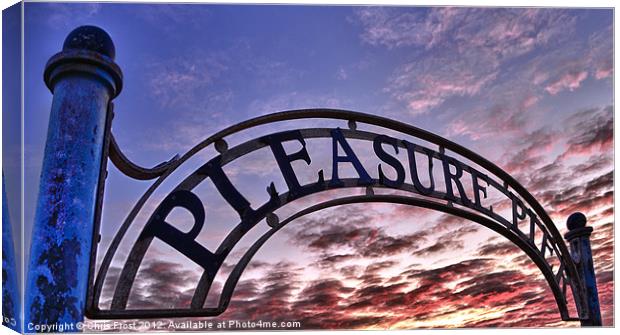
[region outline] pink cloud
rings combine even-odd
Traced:
[[[605,64],[601,66],[602,67],[596,69],[595,76],[596,79],[604,79],[610,77],[613,73],[613,67],[609,64]]]
[[[449,8],[433,8],[426,14],[421,11],[413,10],[404,12],[383,8],[369,8],[360,9],[356,14],[364,30],[361,36],[363,42],[377,46],[382,45],[389,48],[420,47],[428,51],[428,57],[413,57],[411,61],[397,68],[390,78],[385,91],[391,94],[397,101],[404,102],[413,115],[423,114],[442,104],[452,97],[475,97],[498,80],[503,64],[540,46],[558,42],[565,39],[566,33],[574,30],[575,19],[562,10],[535,9],[521,10],[504,9],[500,10]],[[523,107],[528,109],[537,102],[536,96],[529,96],[529,100],[525,101]],[[546,79],[538,78],[539,83]]]
[[[468,96],[474,96],[480,93],[482,89],[493,81],[497,76],[497,62],[492,58],[486,57],[486,55],[470,52],[466,54],[445,54],[434,57],[412,62],[398,68],[390,78],[385,91],[391,94],[395,99],[406,103],[411,113],[415,115],[426,113],[435,107],[440,105],[448,99],[457,96],[463,97]]]
[[[575,71],[573,72],[569,72],[565,74],[561,77],[555,81],[546,86],[545,89],[549,94],[554,95],[564,90],[568,89],[569,91],[573,91],[580,87],[581,83],[588,77],[588,71]]]
[[[593,67],[594,77],[599,80],[610,77],[613,73],[613,30],[612,32],[613,27],[610,25],[604,29],[594,33],[589,37],[588,46],[590,51],[588,55],[588,61]]]

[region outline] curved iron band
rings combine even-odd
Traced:
[[[398,195],[368,195],[345,197],[331,200],[311,206],[287,218],[261,236],[248,250],[238,262],[225,283],[219,303],[217,308],[183,309],[172,310],[162,309],[108,310],[101,310],[96,314],[96,318],[115,319],[144,318],[177,317],[195,317],[216,316],[221,314],[227,309],[237,283],[244,270],[258,250],[262,247],[267,240],[283,227],[294,220],[304,216],[327,208],[350,204],[378,202],[407,205],[430,209],[461,217],[478,223],[492,230],[509,239],[525,252],[540,269],[551,288],[559,308],[562,319],[566,321],[578,321],[578,319],[569,318],[567,304],[559,284],[555,281],[554,274],[546,264],[545,260],[538,254],[537,250],[506,227],[489,219],[469,211],[446,205],[438,202]]]
[[[112,309],[124,310],[127,304],[131,287],[141,263],[153,238],[136,241],[121,272],[112,303]],[[223,261],[239,240],[265,217],[261,216],[252,222],[244,222],[237,225],[229,234],[220,245],[215,254]],[[494,224],[502,226],[513,234],[523,243],[528,244],[542,261],[548,272],[553,273],[553,267],[546,260],[533,243],[509,222],[504,218],[492,212],[480,213],[489,216],[488,220],[498,221]],[[214,277],[204,271],[195,290],[190,309],[202,309]],[[261,207],[258,211],[262,213],[268,213],[289,203],[293,202],[300,198],[290,198],[288,193],[279,194],[279,200],[276,205],[269,207],[269,203],[264,205],[268,208]],[[317,193],[330,190],[359,187],[355,178],[342,179],[344,186],[330,187],[330,180],[324,181],[323,186]],[[385,188],[406,191],[423,197],[425,196],[418,193],[413,185],[402,183],[399,188],[382,185],[378,179],[373,179],[372,187]],[[434,192],[426,197],[436,200],[443,200],[446,194],[442,192]],[[556,286],[559,286],[560,278],[564,276],[561,268],[556,275],[552,276],[556,282]],[[460,200],[455,203],[473,211],[478,210],[463,204]],[[193,185],[188,188],[178,188],[185,190],[190,190]],[[562,301],[567,300],[563,294]]]
[[[135,243],[122,270],[113,298],[111,309],[116,310],[125,310],[133,282],[143,259],[154,237],[141,238]],[[221,244],[215,254],[223,261],[235,245],[244,235],[265,217],[261,216],[254,221],[239,223]],[[195,290],[192,302],[191,309],[202,309],[214,277],[208,271],[204,271]],[[530,245],[537,252],[537,256],[542,259],[547,269],[552,273],[553,269],[547,262],[545,258],[538,251],[535,245],[519,230],[504,218],[490,211],[480,212],[495,220],[509,230],[525,243]],[[291,198],[289,193],[280,194],[277,204],[266,204],[267,208],[261,208],[263,213],[268,213],[300,198]],[[330,180],[324,181],[322,187],[314,193],[335,189],[359,187],[355,178],[343,179],[343,186],[330,187]],[[230,150],[233,157],[247,153],[246,147],[254,148],[258,145],[256,141],[260,142],[261,138],[247,142]],[[404,183],[398,187],[388,187],[381,184],[379,180],[373,178],[373,184],[368,186],[402,190],[416,194],[418,193],[413,185]],[[198,181],[192,174],[174,190],[191,190],[204,179],[201,175]],[[365,132],[349,132],[357,138],[364,139],[377,134]],[[445,193],[435,191],[427,197],[438,200],[445,200]],[[308,133],[318,137],[330,129],[307,129]],[[471,210],[479,211],[479,209],[468,206],[461,201],[455,202]],[[558,276],[563,275],[560,270],[555,278],[558,286],[559,282]],[[225,164],[235,159],[230,157],[224,161]],[[188,184],[188,180],[193,181]]]
[[[117,284],[112,303],[112,309],[125,309],[133,282],[143,259],[153,238],[141,239],[135,243],[126,261]],[[218,160],[222,167],[247,154],[267,146],[266,137],[281,134],[282,132],[260,137],[243,143],[222,153]],[[259,220],[250,222],[243,222],[238,225],[229,233],[215,253],[222,262],[240,239],[257,224]],[[192,308],[202,308],[213,280],[211,272],[217,272],[217,269],[204,269],[214,271],[205,271],[199,281],[192,302]],[[462,206],[479,211],[518,233],[522,239],[533,243],[533,239],[529,239],[519,230],[501,216],[489,210],[480,209],[466,204],[461,201],[456,202]],[[199,172],[200,168],[180,183],[173,191],[182,190],[191,190],[206,179],[207,175]],[[304,139],[319,138],[331,138],[331,128],[298,129]],[[344,136],[350,139],[373,141],[378,134],[364,131],[350,130],[342,130]],[[431,153],[434,158],[441,159],[440,153],[433,151],[425,151],[423,147],[416,145],[416,151],[423,153]],[[288,195],[283,195],[278,202],[278,208],[296,199],[290,199]],[[418,193],[412,185],[403,184],[401,189],[414,193]],[[445,199],[445,193],[435,192],[429,196],[439,199]],[[358,187],[354,178],[347,182],[346,187]],[[332,189],[328,180],[320,189],[320,191]],[[462,168],[470,173],[473,168],[463,163]],[[503,191],[499,183],[492,181],[496,188]],[[406,149],[406,145],[400,141],[396,145]],[[380,186],[379,181],[375,180],[373,186]],[[552,243],[553,249],[557,249]]]
[[[249,153],[267,146],[266,141],[263,140],[266,136],[247,141],[222,153],[220,162],[223,166],[236,159]],[[460,201],[456,201],[456,203],[465,207],[481,212],[495,220],[504,224],[507,228],[512,229],[524,240],[527,240],[534,245],[533,236],[527,236],[510,222],[503,217],[492,211],[488,210],[475,208]],[[298,130],[304,139],[323,138],[330,138],[331,128],[307,128]],[[370,141],[373,141],[378,134],[366,131],[342,129],[341,131],[346,138]],[[183,189],[190,190],[202,182],[207,177],[203,174],[192,174],[185,179],[175,190]],[[203,276],[200,281],[193,302],[194,307],[201,307],[201,300],[196,298],[204,294],[202,302],[206,299],[209,283],[209,278]],[[414,151],[424,154],[432,153],[433,158],[441,160],[440,154],[435,151],[424,151],[425,147],[417,145]],[[563,260],[557,246],[556,241],[545,239],[561,262],[563,265]],[[489,184],[509,197],[506,189],[499,183],[493,179],[488,179]],[[237,242],[230,239],[238,234],[230,234],[221,245],[223,246],[233,244]],[[403,184],[401,189],[407,191],[414,193],[418,193],[412,185]],[[543,232],[543,236],[550,236],[546,227],[537,222],[536,223],[539,229]],[[469,173],[473,170],[481,174],[480,172],[466,164],[461,165],[463,170]],[[445,194],[438,192],[434,192],[430,196],[437,199],[445,198]],[[406,149],[406,145],[401,141],[397,141],[397,145],[401,148]],[[287,203],[287,196],[280,199],[281,206]],[[357,187],[353,179],[348,182],[349,187]],[[373,186],[381,186],[376,179]],[[216,253],[223,251],[220,247]],[[269,134],[276,135],[280,133]]]
[[[345,197],[331,200],[309,207],[287,218],[261,236],[247,251],[237,264],[229,276],[222,291],[222,295],[217,310],[226,311],[237,283],[245,268],[256,253],[270,237],[293,220],[318,211],[332,207],[351,204],[380,202],[414,206],[439,211],[466,219],[480,224],[494,231],[507,238],[525,252],[541,271],[552,290],[559,309],[562,320],[569,321],[578,321],[579,319],[570,318],[565,298],[561,288],[556,280],[555,275],[544,258],[539,253],[537,249],[522,239],[511,230],[504,226],[484,217],[469,211],[428,200],[398,195],[368,195]]]
[[[139,180],[151,180],[163,175],[166,171],[172,167],[174,162],[180,157],[177,155],[170,160],[162,163],[152,168],[144,168],[134,163],[125,156],[119,147],[115,139],[114,135],[110,132],[109,157],[113,163],[121,172],[130,177]]]
[[[124,221],[111,243],[102,261],[93,287],[89,292],[93,297],[91,306],[87,306],[86,315],[90,317],[101,316],[98,304],[106,274],[114,255],[133,220],[150,196],[164,180],[182,164],[194,155],[212,143],[229,135],[254,127],[274,122],[316,118],[335,119],[360,122],[394,130],[438,145],[443,148],[450,150],[472,161],[498,177],[511,187],[533,208],[545,225],[551,227],[549,231],[554,240],[562,242],[561,235],[543,208],[529,192],[513,178],[494,164],[470,150],[444,138],[419,128],[397,121],[377,116],[352,111],[329,109],[301,109],[274,113],[247,120],[227,128],[209,137],[191,149],[179,159],[171,163],[169,167],[149,188],[138,201]],[[564,243],[558,243],[558,253],[563,259],[567,266],[564,270],[569,277],[573,291],[582,292],[583,285],[578,278],[575,266]],[[577,304],[584,303],[582,298]]]
[[[222,166],[242,156],[266,146],[265,136],[243,143],[223,153],[220,162]],[[507,220],[493,211],[476,208],[457,199],[457,204],[479,212],[501,223],[518,234],[521,239],[530,243],[535,247],[533,236],[529,237]],[[227,257],[225,253],[243,237],[247,229],[251,229],[255,224],[243,226],[243,232],[239,226],[230,233],[221,244],[215,253]],[[212,278],[208,277],[205,272],[199,282],[192,303],[192,308],[200,308],[204,302],[211,283]],[[206,175],[194,173],[186,178],[176,189],[191,190],[208,177]],[[319,138],[329,138],[331,129],[326,128],[299,129],[304,139]],[[355,130],[341,130],[346,138],[372,141],[378,134],[370,132]],[[552,250],[563,264],[556,242],[545,238],[546,243],[551,245]],[[411,184],[402,184],[400,188],[393,188],[420,194]],[[446,199],[445,194],[440,192],[433,192],[429,197],[439,199]],[[289,199],[287,195],[280,196],[280,207],[295,199]],[[489,183],[504,193],[504,188],[498,183],[492,179],[488,179]],[[538,228],[543,232],[543,236],[550,236],[546,228],[537,221]],[[346,187],[358,187],[353,178],[346,183]],[[462,169],[470,173],[475,169],[463,163]],[[423,154],[427,153],[422,146],[416,146],[415,150]],[[441,159],[439,152],[431,151],[435,159]],[[374,187],[382,187],[378,180],[374,180]],[[323,189],[328,190],[329,181],[325,181]],[[402,148],[407,148],[400,140],[397,145]]]

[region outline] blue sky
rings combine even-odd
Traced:
[[[115,101],[114,133],[121,148],[133,161],[150,167],[186,151],[214,132],[252,117],[283,110],[314,107],[340,108],[390,117],[434,132],[472,149],[509,171],[539,198],[557,221],[562,223],[568,210],[590,210],[597,224],[611,232],[608,211],[612,198],[604,196],[614,186],[608,181],[595,191],[599,202],[571,206],[554,206],[552,194],[600,180],[613,170],[610,125],[613,119],[612,11],[600,9],[510,9],[314,6],[95,4],[27,3],[25,7],[25,77],[26,223],[32,222],[39,172],[52,96],[43,83],[42,75],[46,60],[61,49],[63,40],[73,28],[86,24],[100,26],[110,34],[116,46],[116,61],[124,72],[124,89]],[[111,166],[104,208],[104,244],[149,183],[130,181]],[[462,236],[448,236],[440,229],[433,238],[453,241],[455,246],[436,253],[424,252],[428,244],[420,245],[415,261],[425,261],[420,268],[435,269],[474,259],[484,241],[493,241],[488,232],[463,232]],[[280,236],[256,257],[274,267],[312,264],[325,255],[297,240],[305,235],[295,226]],[[369,219],[374,227],[389,236],[399,236],[434,227],[442,218],[430,213],[423,213],[428,222],[407,229],[409,216],[380,205],[373,208],[374,213],[391,213],[385,221]],[[259,156],[228,171],[258,199],[264,196],[264,178],[272,178],[279,171],[261,168],[270,164]],[[493,325],[493,315],[455,308],[447,326]],[[212,212],[215,227],[203,241],[213,248],[231,223],[214,205],[206,205]],[[368,321],[363,327],[412,327],[446,325],[432,318],[426,323],[401,320],[381,325]],[[383,279],[409,266],[405,253],[381,275]],[[585,173],[568,179],[570,171],[593,161],[600,162]],[[305,274],[317,280],[326,270],[307,267]],[[603,268],[610,272],[609,255],[601,251],[599,258]],[[291,289],[292,298],[310,284],[300,279],[298,289]],[[367,257],[352,265],[364,266],[377,261]],[[318,218],[348,221],[336,213]],[[159,246],[159,255],[173,255],[171,251]],[[254,273],[259,282],[269,271]],[[525,320],[506,325],[529,326]],[[354,280],[339,279],[347,285],[356,285]],[[509,309],[498,309],[497,313],[505,316]],[[463,244],[464,236],[477,243]],[[546,324],[555,325],[558,315]],[[614,322],[608,311],[606,322]],[[211,199],[206,187],[203,197]],[[168,188],[180,180],[173,178]],[[507,269],[488,265],[498,271]]]

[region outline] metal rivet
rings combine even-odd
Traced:
[[[269,226],[273,228],[275,228],[279,223],[279,218],[276,214],[272,213],[270,213],[266,215],[266,221]]]
[[[222,139],[219,139],[215,141],[215,149],[221,154],[227,151],[228,149],[228,145],[226,141]]]

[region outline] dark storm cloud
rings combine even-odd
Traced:
[[[339,254],[333,255],[329,255],[325,254],[320,260],[319,259],[317,264],[321,267],[323,268],[328,267],[333,267],[349,260],[355,259],[359,257],[358,256],[351,254],[345,254],[341,255]]]
[[[308,283],[303,290],[299,293],[298,298],[293,305],[293,309],[304,311],[313,310],[336,309],[340,303],[344,301],[344,296],[356,290],[355,289],[344,285],[341,281],[333,279],[326,279],[324,280],[318,280]]]
[[[538,165],[542,161],[544,156],[558,139],[558,134],[551,130],[545,127],[543,127],[519,139],[520,143],[515,145],[522,148],[522,149],[517,152],[510,151],[506,156],[511,157],[504,167],[508,171],[512,173],[518,173]]]
[[[159,308],[188,307],[193,295],[193,290],[201,273],[182,269],[184,268],[180,264],[164,261],[156,260],[152,260],[140,268],[129,297],[128,304],[128,308]]]
[[[585,162],[577,165],[572,168],[572,171],[577,174],[586,174],[590,173],[599,172],[602,170],[607,169],[613,164],[613,159],[609,153],[605,153],[603,154],[597,155],[589,159]]]
[[[532,190],[551,190],[566,187],[565,182],[563,185],[562,180],[566,180],[569,174],[565,169],[563,164],[560,162],[554,162],[537,169],[529,169],[518,175],[518,180],[527,181],[525,186]]]
[[[413,252],[413,255],[419,256],[423,257],[438,253],[449,250],[454,250],[463,249],[465,242],[463,239],[463,237],[469,234],[475,233],[480,229],[475,226],[464,226],[440,236],[437,238],[437,242],[429,246]]]
[[[332,216],[325,216],[309,219],[303,224],[292,234],[293,243],[304,246],[314,252],[322,252],[326,250],[340,250],[344,248],[351,248],[355,256],[362,257],[376,257],[399,254],[403,252],[415,250],[428,237],[428,232],[421,231],[410,234],[392,236],[387,233],[384,228],[372,225],[372,218],[366,214],[358,211],[350,211],[347,217],[347,224],[342,224],[339,215]],[[330,258],[329,256],[322,259],[328,263],[338,260],[343,260],[349,256]]]
[[[508,241],[502,241],[504,242],[492,243],[486,243],[481,246],[478,250],[477,254],[484,257],[489,256],[504,256],[521,252],[512,242]]]
[[[477,273],[488,271],[493,268],[495,264],[493,259],[487,258],[480,258],[476,259],[467,260],[443,267],[432,269],[422,270],[424,269],[411,269],[401,273],[409,279],[416,279],[423,283],[450,282],[462,278],[471,276]]]
[[[471,222],[455,215],[445,214],[442,213],[431,228],[427,230],[433,234],[455,229],[460,224],[468,224]]]
[[[465,296],[480,299],[493,298],[498,295],[504,293],[513,292],[519,288],[527,286],[526,281],[525,283],[526,276],[520,272],[515,270],[510,271],[496,272],[479,275],[458,284],[456,288],[461,297]]]
[[[554,192],[548,191],[543,194],[543,198],[547,201],[550,206],[555,207],[565,204],[569,201],[577,204],[584,200],[593,198],[606,192],[613,189],[613,171],[595,177],[583,185],[577,185],[560,192]]]
[[[233,298],[234,303],[217,319],[228,320],[256,320],[260,319],[267,320],[276,320],[291,319],[292,313],[290,302],[294,297],[294,291],[298,289],[302,286],[302,281],[299,276],[301,269],[288,262],[279,262],[274,264],[270,264],[261,278],[250,280],[256,285],[248,284],[244,284],[246,281],[242,281],[238,284],[244,289],[240,294],[245,295],[245,299],[239,299]]]
[[[602,151],[610,149],[613,142],[613,106],[607,106],[603,108],[592,109],[577,113],[568,120],[572,128],[571,135],[568,141],[569,146],[563,156],[569,156],[581,154],[591,154],[594,150]]]
[[[241,281],[235,288],[233,296],[234,299],[245,300],[249,300],[254,298],[259,295],[261,291],[258,283],[254,281]],[[215,291],[217,290],[212,290]]]
[[[506,166],[509,170],[516,174],[516,179],[521,181],[535,193],[542,193],[543,202],[549,202],[550,208],[555,208],[555,201],[562,201],[575,195],[582,196],[579,192],[593,191],[592,187],[600,186],[602,185],[593,185],[587,190],[565,181],[571,181],[577,176],[601,171],[610,168],[611,158],[609,149],[613,143],[613,106],[608,106],[576,112],[561,124],[562,132],[558,133],[543,127],[522,138],[520,145],[524,148],[516,154],[511,155]],[[553,162],[536,168],[535,166],[542,162],[542,158],[549,155],[551,149],[563,139],[566,143],[565,151],[555,158]],[[570,165],[569,160],[572,156],[590,155],[594,157],[576,165]],[[584,196],[590,197],[591,193]],[[589,201],[591,205],[595,201]]]

